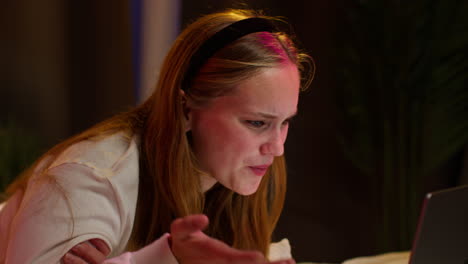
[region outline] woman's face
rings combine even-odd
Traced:
[[[232,94],[213,99],[210,104],[201,108],[188,108],[188,130],[191,130],[193,139],[193,149],[201,167],[208,175],[202,177],[202,184],[205,191],[218,182],[237,193],[244,195],[252,194],[257,190],[262,178],[275,157],[283,155],[284,145],[288,131],[288,120],[295,115],[297,108],[300,83],[297,67],[289,62],[278,67],[265,69],[259,74],[239,84]]]

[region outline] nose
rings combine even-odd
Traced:
[[[262,155],[268,155],[279,156],[283,155],[284,151],[284,145],[287,135],[287,128],[285,129],[278,129],[272,132],[269,136],[265,143],[264,142],[261,146],[260,151]]]

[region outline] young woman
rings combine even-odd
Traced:
[[[306,87],[312,78],[312,71],[304,71],[304,63],[310,62],[310,58],[297,50],[290,38],[274,26],[274,19],[245,10],[230,10],[201,17],[183,31],[175,42],[164,63],[156,89],[148,100],[134,109],[105,121],[49,150],[9,187],[10,197],[0,213],[0,263],[101,263],[204,263],[293,263],[287,243],[271,245],[271,236],[282,209],[286,187],[286,173],[283,150],[288,130],[288,122],[296,113],[300,86]]]

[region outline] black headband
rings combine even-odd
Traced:
[[[216,52],[230,43],[248,34],[259,32],[273,32],[278,31],[271,21],[271,20],[264,18],[254,17],[245,19],[235,22],[219,31],[212,36],[202,44],[198,50],[194,54],[191,59],[182,84],[182,89],[186,90],[194,77],[198,72],[198,71],[209,58]]]

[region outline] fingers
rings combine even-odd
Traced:
[[[196,244],[199,251],[203,253],[204,256],[210,255],[213,259],[224,260],[218,263],[260,264],[266,263],[266,260],[262,253],[255,251],[249,251],[236,249],[229,246],[223,242],[219,240],[209,237],[203,234],[198,237],[194,239],[198,241],[193,241],[194,245]]]
[[[103,240],[95,238],[96,239],[92,239],[88,241],[95,247],[106,257],[110,254],[110,249],[106,243]]]
[[[87,262],[86,262],[80,258],[76,256],[71,253],[66,253],[62,258],[62,263],[65,264],[87,264]]]
[[[78,244],[71,249],[66,255],[72,255],[72,257],[73,261],[77,261],[73,257],[77,257],[82,260],[84,260],[84,262],[70,262],[71,263],[84,263],[97,264],[101,263],[105,260],[107,255],[103,254],[98,248],[87,242],[83,242],[83,243]],[[101,247],[104,247],[104,250],[108,250],[107,245],[104,246],[99,243],[100,242],[94,241],[96,243]]]
[[[191,215],[181,218],[174,220],[171,225],[171,235],[173,240],[179,239],[180,240],[184,240],[188,238],[192,234],[199,231],[203,230],[208,224],[208,219],[205,215],[201,214]]]

